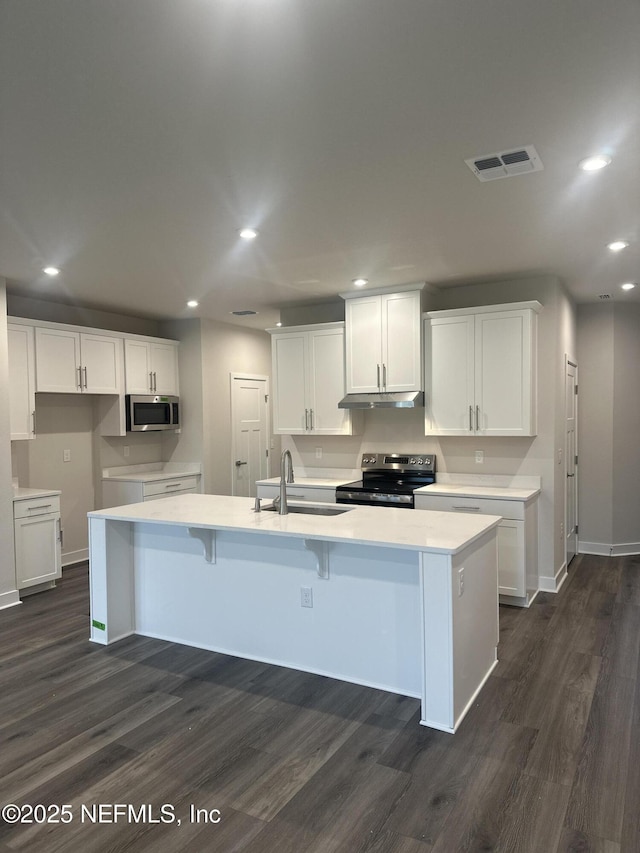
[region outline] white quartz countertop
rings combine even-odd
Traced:
[[[54,496],[60,495],[62,491],[51,489],[30,488],[20,487],[14,487],[13,494],[13,501],[20,500]]]
[[[90,519],[96,518],[154,524],[166,524],[218,530],[230,530],[279,536],[314,539],[449,554],[457,553],[500,523],[500,516],[472,515],[428,511],[416,512],[404,509],[356,506],[339,515],[329,517],[294,513],[283,516],[273,512],[253,512],[254,498],[194,494],[188,494],[148,502],[122,506],[88,513]],[[324,504],[335,508],[335,504]]]
[[[297,486],[307,488],[322,488],[333,489],[340,485],[355,481],[358,477],[340,478],[302,477],[296,477],[294,483],[287,483],[288,488],[293,489]],[[256,481],[257,485],[272,485],[279,486],[280,482],[280,476]]]
[[[166,466],[161,463],[144,464],[103,469],[102,480],[109,480],[144,483],[153,482],[189,476],[200,475],[200,467],[193,463],[186,463],[182,466],[176,465]]]
[[[540,488],[512,488],[489,485],[453,484],[444,484],[437,483],[422,487],[414,491],[415,495],[425,494],[430,495],[477,498],[508,500],[526,502],[537,496],[540,492]]]

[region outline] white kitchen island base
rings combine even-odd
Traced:
[[[248,499],[192,495],[143,504],[90,513],[91,589],[91,639],[104,645],[136,633],[340,679],[421,699],[421,723],[453,733],[495,664],[498,635],[497,608],[496,517],[475,518],[472,539],[450,554],[443,551],[433,532],[411,524],[408,516],[420,518],[437,528],[442,513],[415,513],[385,508],[357,508],[334,518],[251,513]],[[234,525],[221,509],[223,501],[237,509],[239,519]],[[209,507],[209,520],[203,524],[202,501]]]

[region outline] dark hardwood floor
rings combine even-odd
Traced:
[[[55,809],[35,810],[33,823],[0,823],[0,853],[104,853],[108,851],[294,853],[456,853],[466,851],[635,853],[640,850],[640,558],[576,557],[567,583],[558,595],[541,594],[529,610],[501,607],[500,662],[457,734],[452,736],[419,726],[418,701],[311,675],[136,636],[106,649],[88,642],[88,585],[86,564],[68,569],[57,589],[26,598],[23,605],[0,612],[0,804],[69,805],[62,823],[39,823],[43,816],[56,817]],[[113,804],[132,804],[134,814],[117,812]],[[199,810],[199,822],[191,819],[190,806]]]

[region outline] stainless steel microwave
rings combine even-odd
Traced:
[[[180,428],[180,407],[179,398],[175,396],[155,395],[126,395],[126,432],[145,431],[174,430]]]

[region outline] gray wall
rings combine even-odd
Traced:
[[[16,580],[14,562],[13,513],[9,415],[7,407],[3,405],[0,409],[0,607],[7,606],[17,601]],[[8,388],[8,351],[6,321],[6,288],[4,279],[0,279],[0,388]]]
[[[560,526],[564,519],[564,464],[558,464],[557,449],[564,449],[564,389],[565,355],[576,358],[575,308],[563,287],[554,276],[538,276],[525,279],[480,283],[437,290],[431,287],[423,295],[423,305],[429,310],[434,310],[538,300],[544,307],[538,317],[538,435],[532,438],[506,437],[473,438],[461,437],[424,437],[424,410],[374,410],[364,412],[363,434],[352,437],[288,437],[282,441],[296,456],[299,464],[305,467],[330,467],[359,468],[361,454],[366,451],[422,449],[436,454],[439,470],[451,473],[533,475],[542,477],[542,492],[539,499],[539,545],[540,573],[551,588],[565,563],[564,544]],[[484,463],[480,466],[475,461],[475,450],[484,450]],[[314,322],[310,313],[296,317],[301,322]],[[322,460],[315,459],[315,449],[322,445]]]
[[[638,366],[640,362],[640,306],[636,304],[605,303],[580,305],[578,309],[579,413],[578,445],[579,449],[579,516],[581,549],[589,552],[607,554],[640,553],[640,455],[638,440],[640,433],[640,382],[638,378]]]

